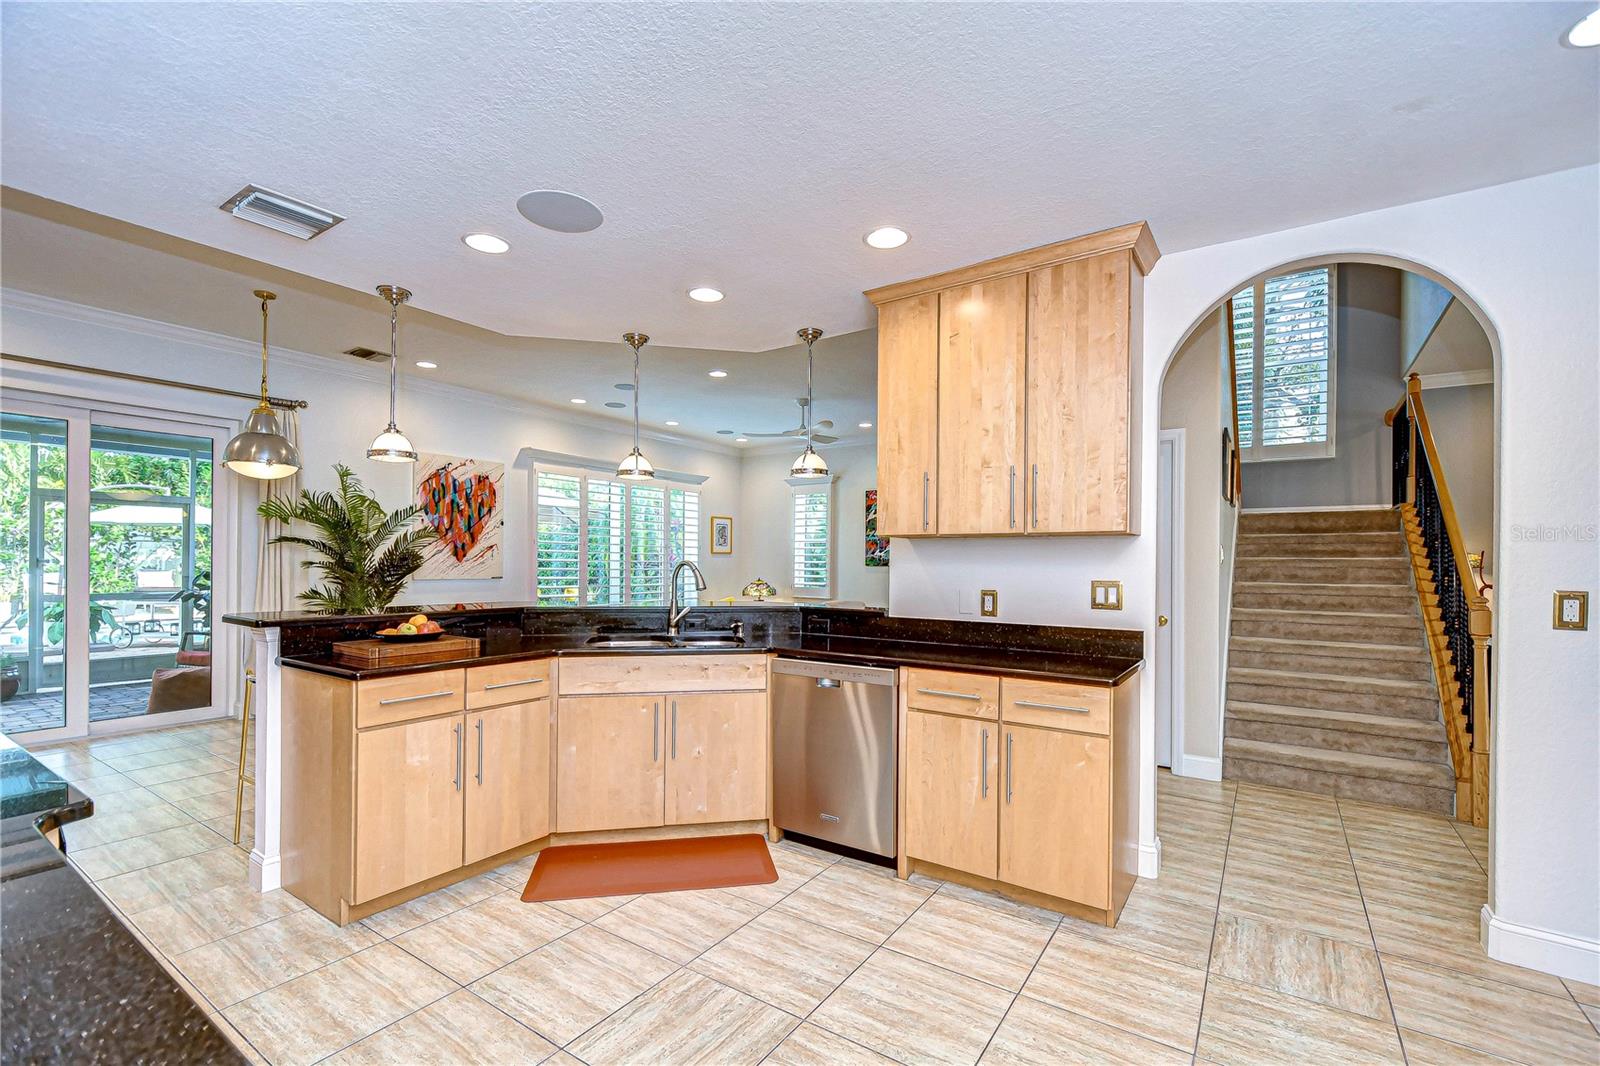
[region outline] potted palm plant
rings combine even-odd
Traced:
[[[13,657],[8,653],[0,654],[0,701],[9,700],[16,695],[20,688],[21,671],[19,666]]]
[[[263,518],[291,528],[298,522],[315,532],[315,537],[286,533],[274,537],[271,543],[297,545],[310,551],[314,557],[300,561],[303,568],[318,571],[324,581],[299,594],[299,598],[315,609],[331,613],[354,614],[380,612],[387,608],[423,563],[422,545],[437,535],[431,528],[414,524],[419,510],[414,505],[387,512],[346,465],[336,464],[339,489],[335,492],[302,491],[298,498],[267,500],[257,509]]]

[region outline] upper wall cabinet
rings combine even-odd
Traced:
[[[888,536],[1137,533],[1137,406],[1143,278],[1160,256],[1147,225],[1137,223],[866,293],[879,308],[879,531]]]

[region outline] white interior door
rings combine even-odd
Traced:
[[[1155,752],[1157,765],[1171,768],[1182,743],[1174,739],[1181,734],[1182,668],[1175,649],[1181,648],[1176,636],[1179,616],[1177,608],[1182,534],[1182,492],[1183,430],[1170,430],[1161,432],[1158,446],[1157,619],[1154,642],[1155,666]]]

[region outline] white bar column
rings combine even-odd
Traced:
[[[255,717],[255,842],[250,855],[250,877],[252,886],[260,892],[268,892],[281,887],[280,849],[281,757],[281,669],[278,664],[281,642],[281,629],[273,627],[250,630],[255,688],[253,700]]]

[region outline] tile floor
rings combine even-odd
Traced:
[[[522,860],[340,930],[281,891],[258,896],[247,888],[246,850],[231,845],[234,726],[214,723],[50,747],[39,754],[96,798],[96,817],[68,830],[73,860],[254,1062],[283,1063],[845,1063],[1282,1062],[1600,1062],[1600,989],[1489,961],[1475,943],[1485,893],[1486,834],[1437,817],[1263,787],[1161,776],[1158,824],[1164,850],[1163,877],[1138,884],[1117,928],[1109,930],[935,881],[898,882],[885,871],[788,844],[774,847],[779,883],[731,890],[523,905],[517,897],[534,860]]]

